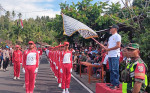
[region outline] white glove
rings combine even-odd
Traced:
[[[36,68],[34,73],[37,73],[38,72],[38,68]]]
[[[22,67],[22,72],[25,73],[25,69],[23,68]]]
[[[56,66],[56,69],[58,69],[58,66]]]
[[[72,68],[71,67],[70,72],[72,72]]]
[[[60,72],[63,73],[62,69],[60,69]]]

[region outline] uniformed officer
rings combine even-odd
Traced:
[[[130,63],[129,61],[126,68],[124,71],[123,71],[121,76],[122,76],[123,83],[122,86],[122,93],[144,93],[145,91],[145,89],[148,83],[147,78],[147,67],[143,60],[140,57],[139,53],[140,53],[139,49],[139,45],[136,43],[130,43],[128,47],[127,46],[126,51],[123,51],[125,55],[123,56],[130,57],[131,59]]]

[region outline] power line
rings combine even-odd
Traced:
[[[0,3],[0,10],[6,12],[6,11],[1,5]]]

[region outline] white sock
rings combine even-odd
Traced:
[[[61,87],[61,83],[59,83],[58,87]]]
[[[69,91],[67,87],[66,89],[67,93]]]
[[[65,93],[65,89],[63,89],[63,93]]]

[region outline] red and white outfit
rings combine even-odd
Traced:
[[[70,87],[71,74],[72,66],[72,52],[68,50],[69,51],[64,51],[63,55],[62,68],[62,73],[63,71],[62,76],[62,89],[65,89]]]
[[[26,93],[33,93],[34,89],[35,77],[36,76],[35,71],[38,67],[39,63],[39,55],[37,51],[33,49],[34,50],[28,50],[24,51],[23,60],[23,67],[25,70],[25,79]]]
[[[20,50],[16,50],[13,52],[12,61],[14,64],[14,77],[20,77],[20,63],[22,63],[22,52]]]
[[[59,55],[59,59],[58,70],[58,83],[61,83],[62,77],[62,73],[60,72],[62,60],[63,55],[63,51],[60,51]]]

